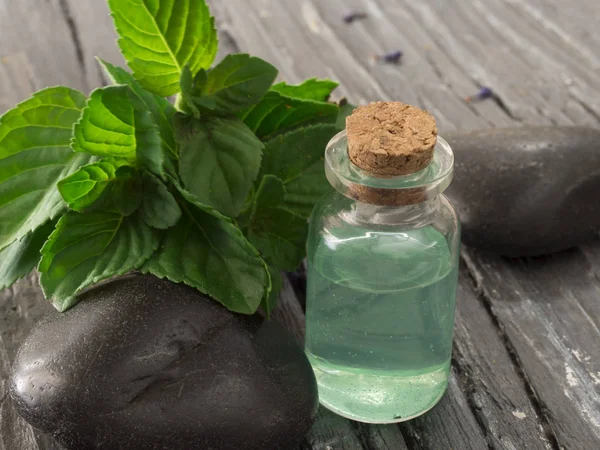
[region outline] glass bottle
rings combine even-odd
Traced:
[[[321,404],[340,415],[354,420],[371,423],[401,422],[422,414],[434,406],[444,394],[449,378],[459,258],[460,230],[458,218],[451,204],[442,193],[451,182],[454,158],[450,146],[439,136],[432,162],[420,172],[389,178],[375,178],[353,164],[348,157],[346,131],[333,138],[326,149],[325,162],[327,176],[334,189],[319,201],[312,214],[308,242],[308,274],[306,328],[306,351],[317,378]]]

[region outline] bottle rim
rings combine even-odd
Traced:
[[[412,174],[384,178],[374,176],[355,165],[351,160],[348,154],[348,144],[345,130],[333,137],[327,146],[325,153],[325,169],[327,177],[331,185],[343,194],[351,198],[357,199],[356,192],[360,189],[364,190],[370,188],[374,191],[390,194],[397,194],[397,198],[401,198],[403,193],[412,193],[419,192],[420,202],[435,197],[444,191],[450,184],[453,177],[454,155],[450,146],[442,137],[438,136],[432,161],[427,167],[420,171]]]

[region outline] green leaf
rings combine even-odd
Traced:
[[[159,129],[155,123],[152,114],[147,110],[141,110],[142,105],[134,103],[134,122],[136,145],[136,154],[138,163],[145,167],[151,172],[163,178],[165,177],[165,156]]]
[[[82,167],[76,172],[58,183],[58,188],[62,196],[69,208],[75,211],[82,212],[96,203],[103,195],[110,184],[125,176],[129,177],[132,175],[131,168],[126,160],[111,158],[106,158],[102,160]],[[126,169],[119,173],[120,168]]]
[[[198,119],[200,118],[200,109],[195,105],[194,98],[195,83],[202,83],[206,81],[207,75],[206,70],[202,69],[199,71],[195,79],[187,65],[183,70],[180,81],[181,95],[177,97],[177,101],[176,103],[179,110]]]
[[[305,254],[305,245],[308,229],[306,219],[302,218],[283,208],[279,207],[285,200],[285,189],[282,181],[272,175],[266,175],[262,180],[257,192],[252,209],[251,218],[247,226],[249,239],[259,250],[266,261],[275,267],[290,271],[297,269]]]
[[[235,217],[242,211],[246,199],[260,168],[262,150],[264,146],[248,128],[239,119],[210,118],[199,120],[179,113],[175,118],[176,139],[180,147],[180,164],[179,173],[185,189],[195,196],[202,203],[216,209],[227,216]]]
[[[18,239],[22,238],[48,221],[58,216],[64,211],[65,207],[56,185],[58,181],[90,162],[91,156],[73,153],[70,144],[73,124],[77,121],[85,104],[85,97],[77,91],[63,87],[54,87],[37,92],[33,97],[20,104],[0,117],[0,251]]]
[[[164,156],[159,128],[154,122],[153,116],[146,106],[133,92],[129,86],[120,85],[97,89],[92,93],[87,106],[84,110],[81,119],[76,124],[74,129],[73,148],[76,152],[83,152],[102,157],[106,156],[126,159],[132,165],[143,165],[153,172],[159,174],[163,173]]]
[[[196,196],[192,194],[188,191],[180,184],[178,180],[171,178],[170,180],[173,185],[185,200],[189,203],[195,206],[205,212],[219,219],[222,219],[233,223],[232,219],[218,211],[214,208],[200,201]]]
[[[147,226],[139,213],[126,217],[118,213],[100,212],[81,214],[74,212],[69,212],[59,220],[55,229],[42,249],[42,257],[38,269],[41,273],[40,281],[45,295],[59,311],[64,311],[75,305],[78,301],[76,294],[86,287],[103,280],[124,274],[141,267],[155,251],[159,243],[158,233]]]
[[[293,179],[285,185],[286,193],[285,207],[294,213],[306,219],[310,217],[314,206],[321,197],[333,188],[327,179],[325,173],[324,162],[319,160],[303,171],[301,176]]]
[[[105,211],[115,211],[127,216],[131,215],[139,209],[142,203],[142,192],[143,186],[138,172],[127,171],[128,167],[123,167],[117,178],[112,186],[112,191],[106,195],[107,205]]]
[[[172,121],[176,111],[175,107],[166,99],[160,96],[154,94],[144,89],[135,79],[130,73],[121,68],[99,59],[99,62],[115,84],[128,85],[134,94],[146,107],[151,113],[155,122],[159,128],[165,153],[175,158],[177,157],[177,150],[172,125]]]
[[[279,135],[266,142],[261,170],[262,174],[271,174],[277,176],[286,184],[299,177],[310,167],[315,163],[323,160],[325,149],[327,144],[337,131],[335,125],[313,125]]]
[[[283,283],[281,272],[277,269],[269,265],[268,268],[271,280],[271,288],[268,292],[264,297],[261,306],[265,311],[270,320],[271,313],[276,307],[278,302]]]
[[[143,180],[143,213],[146,224],[153,228],[160,229],[166,229],[175,225],[180,219],[182,214],[176,200],[162,181],[150,173],[145,173]]]
[[[252,215],[255,215],[257,212],[265,209],[277,207],[283,203],[285,199],[286,191],[283,183],[280,179],[273,175],[265,175],[262,179],[256,194],[255,200],[252,207]]]
[[[136,145],[135,134],[134,111],[129,99],[129,86],[110,86],[94,90],[91,95],[80,119],[74,126],[73,150],[77,152],[83,152],[102,157],[109,156],[126,159],[132,163],[136,161]]]
[[[292,98],[271,90],[257,105],[241,113],[240,117],[259,138],[267,139],[270,135],[304,125],[315,123],[335,123],[339,110],[338,106],[334,104]]]
[[[319,101],[324,102],[328,101],[331,94],[339,85],[339,83],[327,79],[323,80],[312,78],[305,81],[299,85],[289,85],[284,82],[274,85],[270,90],[278,92],[286,96],[294,98]]]
[[[122,52],[136,78],[144,88],[160,96],[169,96],[178,92],[182,68],[188,64],[194,76],[200,69],[210,67],[217,53],[218,40],[213,18],[204,0],[108,0],[117,31],[120,37],[118,42]]]
[[[182,92],[187,92],[187,101],[192,103],[192,108],[203,110],[214,111],[220,113],[234,113],[258,103],[269,90],[278,73],[277,69],[270,64],[259,58],[250,56],[246,54],[233,54],[226,57],[216,66],[207,72],[200,71],[196,77],[192,86],[188,86],[184,89],[183,84],[189,84],[188,75],[185,76],[182,85]]]
[[[256,215],[252,223],[249,227],[248,238],[253,245],[260,250],[261,254],[267,263],[281,269],[288,271],[295,271],[307,252],[305,248],[308,230],[307,220],[283,208],[274,208],[263,211]]]
[[[31,233],[13,243],[0,252],[0,291],[11,286],[14,282],[30,273],[38,263],[41,257],[40,251],[46,240],[54,228],[52,222],[48,222]]]
[[[285,207],[301,217],[307,218],[317,200],[331,188],[325,176],[323,160],[325,149],[329,141],[337,132],[335,125],[313,125],[276,136],[266,143],[261,171],[264,174],[272,174],[278,177],[283,181],[286,191]]]
[[[231,221],[218,218],[184,201],[181,206],[183,210],[183,216],[176,226],[167,230],[159,251],[149,260],[142,270],[161,278],[166,278],[177,283],[182,282],[212,297],[232,311],[247,314],[253,314],[259,306],[265,294],[269,281],[266,265],[256,250],[247,240],[242,233]]]

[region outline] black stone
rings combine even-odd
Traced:
[[[258,449],[294,449],[309,429],[317,412],[317,386],[308,361],[293,336],[274,321],[267,321],[258,315],[246,316],[235,314],[190,288],[147,276],[129,276],[96,288],[86,294],[79,305],[65,313],[50,314],[36,326],[19,351],[15,362],[11,383],[11,395],[20,414],[35,427],[53,434],[68,450],[107,449],[160,449],[177,450]]]
[[[597,237],[600,224],[600,130],[582,127],[525,127],[509,129],[495,129],[466,133],[451,133],[444,136],[453,148],[456,157],[455,178],[447,193],[458,210],[463,226],[463,243],[510,257],[539,255],[555,252],[585,243]]]

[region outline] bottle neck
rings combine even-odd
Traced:
[[[344,221],[358,225],[394,225],[409,224],[417,226],[422,225],[426,225],[439,208],[441,200],[441,196],[436,196],[425,201],[418,203],[408,205],[394,206],[384,206],[367,203],[355,200],[352,204],[350,208],[342,213],[342,218]]]
[[[407,175],[383,178],[372,175],[360,169],[351,162],[348,153],[348,145],[346,133],[342,131],[330,141],[325,152],[325,170],[328,180],[335,189],[343,195],[361,203],[398,208],[412,210],[412,207],[421,208],[420,205],[438,197],[448,186],[452,180],[454,157],[450,147],[443,138],[438,136],[432,162],[424,169],[419,172]]]

